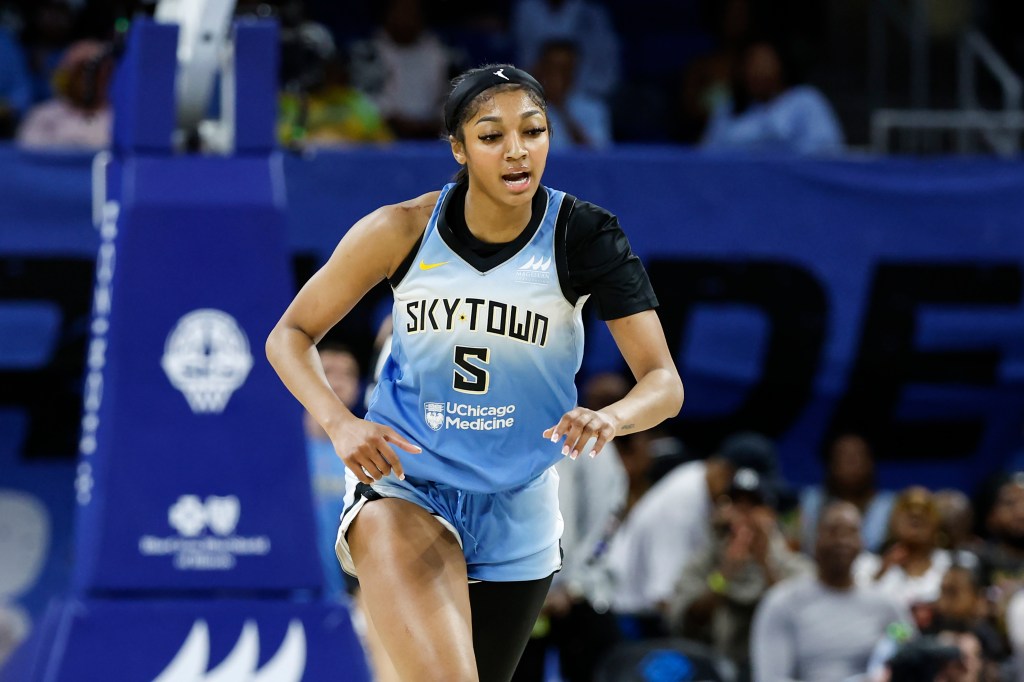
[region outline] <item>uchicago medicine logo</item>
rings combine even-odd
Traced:
[[[253,360],[246,335],[232,315],[216,309],[199,309],[184,315],[177,323],[167,338],[161,364],[172,385],[183,393],[193,413],[219,413],[224,410],[230,397],[245,381],[253,365]]]
[[[270,553],[271,540],[267,535],[247,536],[237,535],[235,531],[241,515],[241,503],[236,495],[222,496],[209,495],[204,500],[194,493],[180,496],[168,509],[167,522],[178,534],[169,536],[144,535],[139,540],[139,550],[142,555],[153,557],[169,556],[173,558],[174,567],[179,570],[229,570],[235,567],[238,556],[262,556]]]

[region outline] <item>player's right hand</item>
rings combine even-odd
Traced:
[[[422,452],[421,448],[405,439],[390,427],[353,417],[342,422],[338,426],[327,431],[336,452],[346,466],[363,483],[370,484],[383,478],[394,472],[399,479],[404,480],[405,476],[401,461],[394,449],[396,447],[414,454]]]

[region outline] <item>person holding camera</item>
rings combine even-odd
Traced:
[[[745,674],[748,668],[750,629],[755,608],[766,591],[778,581],[798,575],[811,573],[813,566],[810,560],[789,548],[778,526],[775,508],[778,490],[771,479],[750,468],[740,468],[734,475],[727,493],[716,501],[711,545],[685,565],[665,613],[671,634],[710,644],[717,652],[733,660]]]

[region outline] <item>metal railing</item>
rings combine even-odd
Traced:
[[[894,151],[929,153],[954,150],[961,153],[990,152],[1009,157],[1020,152],[1024,120],[1024,82],[998,53],[984,35],[974,27],[967,28],[960,35],[957,48],[958,70],[957,99],[959,108],[954,110],[935,110],[927,108],[929,79],[928,69],[927,10],[925,0],[911,0],[904,6],[889,0],[874,0],[871,6],[869,92],[875,107],[871,116],[871,146],[874,151],[882,153]],[[886,25],[890,20],[907,34],[911,51],[910,96],[912,109],[880,108],[885,92],[885,72],[887,68]],[[980,71],[992,77],[998,85],[1002,101],[1000,110],[982,108],[978,76]]]

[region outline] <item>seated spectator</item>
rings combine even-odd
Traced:
[[[32,83],[32,99],[35,103],[53,98],[53,74],[57,68],[65,51],[72,42],[76,16],[71,4],[66,0],[42,0],[31,4],[26,13],[26,23],[21,36],[21,42],[25,50],[27,64]]]
[[[973,531],[975,522],[974,511],[969,499],[962,491],[951,489],[944,489],[934,492],[934,498],[939,511],[940,523],[940,546],[948,550],[961,550],[970,552],[977,555],[983,542]]]
[[[877,552],[886,538],[891,510],[895,497],[891,491],[877,490],[874,455],[871,446],[863,435],[851,431],[840,434],[830,441],[825,452],[825,478],[823,486],[811,486],[804,489],[800,496],[800,506],[801,546],[809,553],[814,550],[818,519],[823,509],[832,501],[846,501],[856,506],[862,515],[863,543],[867,550]]]
[[[579,90],[588,95],[603,98],[611,95],[618,81],[621,68],[619,40],[605,8],[586,0],[519,0],[512,9],[511,27],[517,51],[517,65],[531,65],[537,63],[544,45],[554,39],[567,40],[579,46],[580,51],[575,82]]]
[[[749,39],[752,28],[752,9],[750,0],[726,0],[722,2],[705,2],[710,16],[709,23],[717,41],[715,49],[694,59],[683,71],[676,97],[673,137],[676,141],[688,144],[697,143],[701,138],[713,111],[721,104],[728,101],[733,77],[738,70],[744,47]]]
[[[776,496],[772,482],[750,469],[740,469],[736,473],[726,496],[720,497],[716,504],[711,545],[688,562],[682,571],[666,613],[670,632],[678,636],[711,644],[718,653],[731,659],[743,669],[749,669],[750,626],[755,609],[764,593],[777,582],[805,573],[812,573],[813,566],[807,558],[790,550],[778,526],[775,513]]]
[[[113,69],[113,59],[105,45],[97,41],[83,40],[72,45],[65,54],[54,75],[56,97],[33,107],[22,122],[17,135],[18,145],[31,148],[95,150],[107,147],[110,143],[112,115],[108,100],[108,88]]]
[[[1012,655],[1012,663],[1015,673],[1014,680],[1024,680],[1024,591],[1018,591],[1009,598],[1005,611],[1005,621],[1006,633]]]
[[[979,550],[985,581],[994,588],[1000,614],[1009,598],[1024,587],[1024,473],[1017,473],[1003,479],[998,487],[994,503],[985,518],[985,527],[988,537]]]
[[[31,82],[23,53],[15,38],[4,28],[0,26],[0,139],[8,139],[13,136],[18,122],[33,102]]]
[[[559,653],[559,672],[564,682],[591,682],[599,659],[619,640],[619,630],[615,618],[609,611],[614,589],[605,562],[608,544],[636,502],[649,487],[651,432],[642,432],[614,438],[594,461],[564,459],[556,465],[559,476],[559,506],[565,522],[562,540],[564,556],[562,570],[556,574],[544,606],[538,630],[548,634],[531,640],[513,678],[513,682],[537,682],[544,680],[547,649],[553,646]],[[583,387],[580,403],[594,410],[605,407],[626,395],[630,385],[618,372],[595,375]]]
[[[350,86],[347,66],[342,58],[336,55],[324,62],[322,80],[305,91],[283,93],[280,98],[278,128],[280,141],[283,146],[297,148],[340,146],[362,143],[387,142],[393,138],[377,108],[367,96]]]
[[[946,636],[941,638],[929,636],[915,638],[903,644],[886,665],[886,674],[875,679],[886,682],[978,682],[979,678],[972,675],[976,668],[969,669],[964,650],[970,651],[970,645],[965,642],[962,648],[959,638]]]
[[[709,150],[811,154],[828,154],[840,152],[844,146],[843,135],[836,114],[823,94],[811,85],[791,86],[778,50],[768,42],[758,42],[748,47],[743,56],[739,77],[733,86],[730,98],[715,107],[702,142],[703,147]]]
[[[704,460],[681,464],[659,480],[637,504],[613,539],[609,551],[608,564],[616,584],[613,610],[627,619],[637,619],[642,623],[661,623],[663,609],[672,597],[678,577],[688,561],[707,549],[710,543],[710,521],[714,500],[727,491],[737,468],[749,468],[764,476],[773,476],[778,468],[774,443],[759,434],[739,433],[726,439],[716,454]],[[636,634],[661,634],[645,632]]]
[[[898,599],[909,608],[930,604],[939,598],[942,579],[947,570],[955,563],[972,567],[977,567],[977,557],[967,552],[952,553],[939,547],[939,514],[934,498],[926,488],[915,486],[907,489],[898,496],[893,508],[890,524],[890,535],[884,554],[880,556],[866,553],[859,557],[854,567],[855,576],[859,584],[876,586],[884,592]]]
[[[993,625],[989,617],[989,605],[977,570],[954,564],[943,576],[939,598],[932,606],[929,622],[921,629],[924,634],[957,633],[966,633],[976,638],[980,648],[981,657],[986,667],[996,669],[1007,655],[1002,637]]]
[[[420,0],[389,0],[383,24],[371,39],[354,44],[352,54],[352,83],[372,98],[395,136],[404,139],[438,139],[443,128],[439,111],[448,92],[453,60],[449,50],[434,33],[426,28]]]
[[[909,613],[897,600],[871,586],[861,586],[855,582],[852,570],[853,563],[862,550],[860,512],[849,502],[834,502],[824,509],[819,525],[815,548],[816,575],[795,577],[780,583],[770,589],[755,612],[751,638],[751,659],[754,682],[826,681],[839,681],[866,673],[870,657],[877,643],[893,628],[912,628]]]
[[[609,108],[603,100],[579,90],[575,85],[576,64],[578,52],[576,44],[562,39],[546,43],[532,72],[544,88],[547,104],[551,150],[574,147],[599,148],[607,147],[611,142],[611,125]]]
[[[940,670],[935,679],[939,682],[980,682],[989,679],[985,674],[985,662],[982,643],[976,634],[970,631],[942,631],[936,637],[941,644],[957,648],[960,654],[959,665],[947,663],[945,669]]]
[[[304,422],[308,459],[317,524],[317,538],[326,580],[326,596],[333,600],[343,600],[345,591],[342,572],[335,551],[336,539],[340,517],[343,510],[345,490],[345,466],[326,432],[309,413],[304,413]],[[346,346],[328,341],[322,341],[318,348],[320,357],[328,383],[342,402],[355,413],[360,413],[360,366],[354,355]]]

